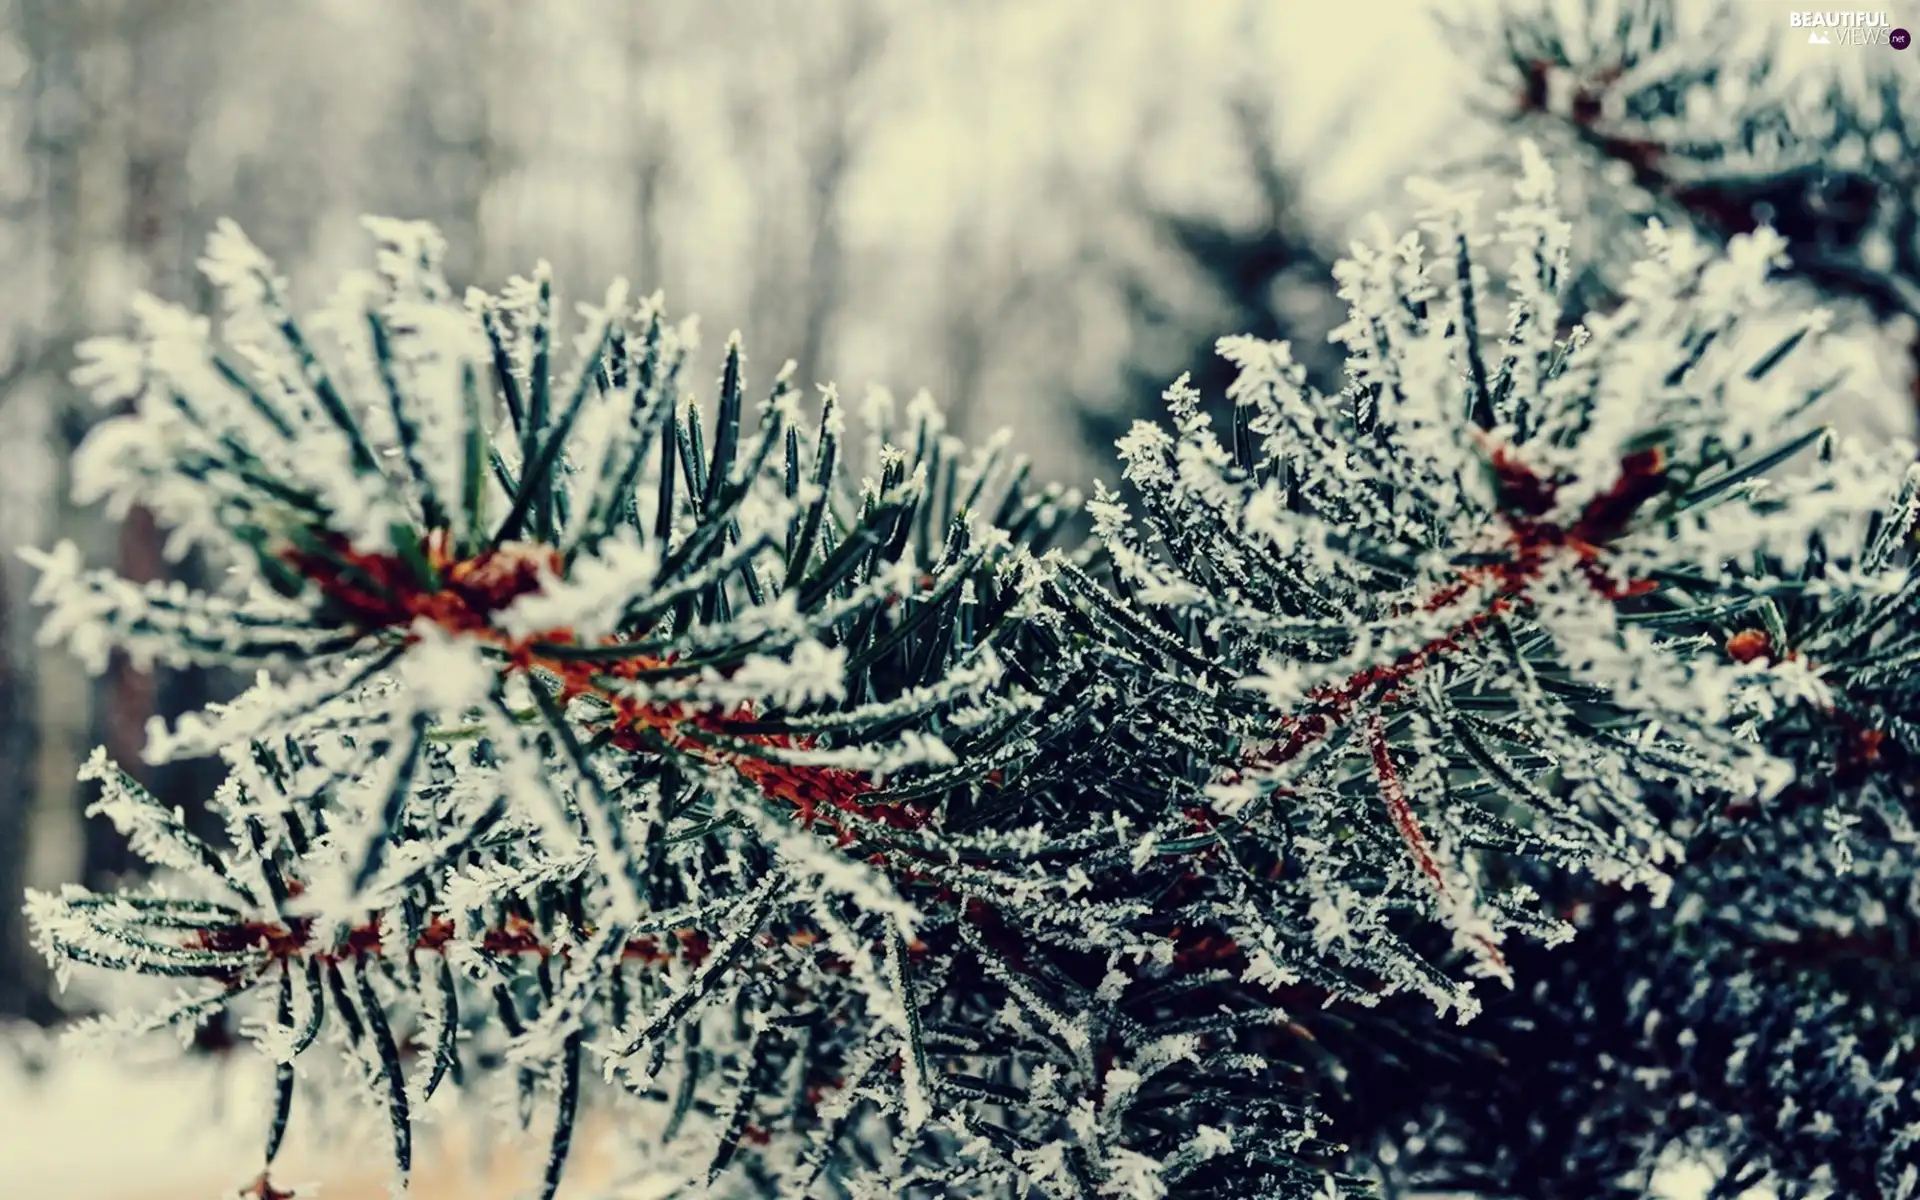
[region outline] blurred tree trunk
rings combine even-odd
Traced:
[[[43,1022],[52,1018],[52,1006],[33,966],[19,899],[27,883],[27,850],[30,843],[36,732],[33,709],[35,696],[31,654],[23,653],[19,607],[15,599],[16,572],[0,569],[0,1017],[20,1017]]]
[[[49,1005],[27,938],[21,906],[22,891],[31,884],[30,857],[38,791],[35,650],[23,602],[30,574],[12,553],[14,540],[32,535],[42,501],[31,483],[11,474],[0,492],[0,548],[9,561],[0,562],[0,1018],[47,1018]],[[10,448],[32,447],[38,439],[35,384],[41,363],[33,311],[38,261],[30,239],[12,239],[5,267],[27,309],[9,317],[15,326],[4,339],[4,362],[0,364],[0,415],[5,417],[4,443]],[[30,70],[6,98],[5,122],[9,132],[20,131],[0,152],[12,156],[5,221],[26,230],[40,213],[35,175],[41,77]],[[3,6],[5,34],[18,36],[24,19],[18,6]],[[7,463],[10,468],[24,455],[16,448]]]
[[[170,78],[180,46],[165,44],[161,36],[204,6],[192,0],[131,6],[107,0],[37,0],[26,8],[29,53],[42,80],[39,154],[44,167],[43,203],[52,277],[45,335],[49,364],[63,377],[77,340],[120,324],[131,287],[177,290],[187,260],[181,233],[186,151],[193,121],[181,107],[196,87],[187,69]],[[90,797],[77,793],[73,773],[92,745],[104,745],[130,772],[170,793],[169,800],[196,809],[206,782],[204,768],[175,771],[157,780],[139,759],[148,717],[203,701],[210,693],[203,672],[170,673],[158,679],[133,669],[117,652],[101,679],[86,681],[71,658],[56,650],[41,659],[38,713],[41,847],[56,857],[78,855],[77,871],[43,863],[41,871],[102,886],[137,866],[123,840],[109,825],[80,816]],[[165,577],[160,533],[150,513],[136,509],[115,529],[71,503],[70,458],[95,417],[63,382],[52,387],[51,453],[56,461],[48,538],[75,540],[93,561],[110,561],[130,580],[149,581]]]
[[[765,73],[742,74],[729,95],[731,123],[753,197],[751,279],[746,306],[747,325],[771,363],[790,356],[797,364],[796,378],[809,384],[833,379],[835,338],[847,299],[849,277],[844,227],[847,189],[867,145],[871,123],[869,78],[883,53],[894,17],[871,0],[849,0],[828,10],[833,19],[808,15],[806,28],[787,30],[793,48]]]
[[[642,295],[664,287],[667,250],[660,209],[674,175],[674,146],[671,117],[659,111],[659,102],[650,86],[653,69],[674,51],[670,42],[664,46],[659,33],[640,22],[631,22],[624,27],[624,72],[618,84],[621,91],[619,113],[630,131],[619,150],[630,158],[635,223],[633,277]]]
[[[407,215],[431,216],[447,239],[446,269],[449,279],[484,286],[499,268],[486,228],[485,203],[506,164],[496,129],[499,79],[514,15],[499,4],[476,2],[450,10],[409,5],[404,29],[422,68],[410,78],[399,118],[401,148],[419,161],[421,179],[430,181],[425,195],[412,197]]]
[[[843,236],[846,187],[868,129],[860,101],[864,83],[884,47],[887,28],[883,17],[863,2],[852,5],[841,53],[833,57],[822,87],[826,107],[808,168],[811,209],[800,339],[796,354],[799,380],[829,379],[831,363],[825,362],[836,319],[846,301],[847,254]]]
[[[172,0],[147,7],[148,22],[128,35],[137,39],[129,90],[135,115],[130,123],[124,167],[124,241],[129,275],[151,291],[176,302],[194,302],[196,250],[210,223],[193,209],[188,188],[188,163],[209,93],[217,80],[205,0]],[[195,667],[138,673],[121,657],[108,680],[108,702],[99,739],[124,766],[139,763],[148,719],[156,715],[169,720],[233,693],[231,673]],[[200,589],[208,585],[207,565],[197,552],[169,565],[163,556],[164,533],[147,510],[136,509],[119,530],[118,567],[123,576],[144,581],[170,578]],[[198,760],[135,772],[171,805],[179,806],[203,833],[214,833],[205,803],[225,773],[218,760]],[[89,846],[99,846],[99,858],[89,855],[89,878],[99,862],[124,866],[126,850],[119,835],[100,821],[90,821]]]
[[[109,14],[99,0],[34,0],[25,7],[26,42],[38,80],[37,153],[42,169],[43,228],[49,256],[47,320],[42,335],[50,368],[48,449],[55,466],[46,535],[49,542],[72,540],[98,562],[102,529],[93,514],[72,505],[70,458],[89,421],[68,388],[55,381],[71,363],[71,348],[79,331],[91,325],[97,308],[95,289],[114,273],[120,218],[118,171],[122,170],[128,58],[124,44],[98,44]],[[53,648],[38,663],[39,791],[35,875],[70,880],[96,864],[102,848],[89,845],[75,795],[74,776],[91,739],[98,684],[86,678],[68,654]]]

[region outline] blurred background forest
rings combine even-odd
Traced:
[[[1598,303],[1615,281],[1616,237],[1655,212],[1722,235],[1770,219],[1804,252],[1807,279],[1825,297],[1856,310],[1879,398],[1836,415],[1878,434],[1912,422],[1913,221],[1905,126],[1914,90],[1875,93],[1867,48],[1784,46],[1770,63],[1778,78],[1814,79],[1769,119],[1781,125],[1771,157],[1727,156],[1726,127],[1754,116],[1759,77],[1715,71],[1742,45],[1784,34],[1790,5],[1780,2],[1677,5],[1704,41],[1657,21],[1608,34],[1614,8],[1666,14],[1668,6],[1572,4],[1588,17],[1588,43],[1476,0],[0,0],[0,1015],[49,1024],[62,1014],[36,959],[25,946],[18,897],[72,879],[104,887],[133,866],[106,823],[84,817],[88,797],[72,781],[96,744],[136,764],[147,720],[200,705],[234,688],[201,672],[140,673],[117,661],[102,679],[35,645],[31,578],[14,549],[73,538],[93,560],[136,578],[195,577],[203,565],[165,555],[165,535],[141,512],[111,522],[73,504],[65,477],[72,448],[98,414],[65,381],[77,339],[121,328],[136,289],[203,308],[209,303],[193,262],[216,219],[231,215],[281,263],[304,305],[318,305],[341,271],[368,262],[363,212],[432,219],[448,234],[455,282],[493,285],[544,257],[566,295],[581,297],[621,273],[642,290],[663,289],[673,313],[700,313],[717,367],[720,338],[742,328],[752,372],[766,380],[785,358],[857,401],[872,386],[941,399],[957,432],[981,438],[1002,424],[1041,475],[1084,483],[1104,471],[1108,446],[1181,370],[1216,397],[1225,383],[1209,347],[1223,333],[1250,332],[1297,341],[1297,355],[1324,384],[1338,386],[1324,335],[1342,315],[1327,272],[1372,211],[1404,214],[1400,180],[1409,173],[1495,171],[1518,125],[1567,173],[1566,195],[1601,216],[1587,230],[1582,285]],[[191,814],[216,781],[195,770],[149,773],[147,783]],[[1703,86],[1725,109],[1715,139],[1672,124]],[[1846,99],[1881,97],[1878,116],[1833,120]],[[1847,121],[1867,121],[1855,150],[1841,145]]]

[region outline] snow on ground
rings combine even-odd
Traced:
[[[29,1034],[24,1057],[0,1045],[0,1194],[11,1200],[227,1200],[252,1181],[261,1151],[263,1113],[269,1110],[268,1072],[261,1058],[245,1050],[228,1062],[149,1062],[137,1056],[62,1056],[58,1070],[38,1073],[29,1062],[58,1049]],[[524,1195],[538,1181],[545,1140],[544,1117],[536,1117],[536,1130],[521,1138],[460,1138],[453,1123],[422,1135],[410,1200],[503,1200]],[[302,1140],[298,1119],[273,1176],[276,1187],[294,1187],[301,1200],[384,1200],[388,1195],[387,1149],[376,1137],[356,1138],[326,1147]],[[656,1200],[682,1179],[664,1174],[619,1178],[601,1144],[605,1130],[582,1129],[562,1196],[578,1199]]]

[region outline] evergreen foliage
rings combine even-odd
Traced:
[[[1505,6],[1495,25],[1472,27],[1470,45],[1500,47],[1484,76],[1492,86],[1482,108],[1546,143],[1587,195],[1589,245],[1575,257],[1596,296],[1612,288],[1634,256],[1619,249],[1650,216],[1689,225],[1716,242],[1767,225],[1785,238],[1792,259],[1788,272],[1833,301],[1850,300],[1875,321],[1920,317],[1920,207],[1911,178],[1919,134],[1911,127],[1918,91],[1906,55],[1872,43],[1835,49],[1819,70],[1785,58],[1779,40],[1788,14],[1724,2],[1690,6],[1674,0],[1529,0]],[[1883,26],[1820,33],[1831,43],[1844,42],[1849,32],[1882,40],[1891,30]],[[1791,41],[1803,57],[1826,54],[1803,45],[1810,34],[1797,31]]]
[[[1431,191],[1423,231],[1361,247],[1340,267],[1345,387],[1311,389],[1284,344],[1229,338],[1231,427],[1217,432],[1184,379],[1167,391],[1170,424],[1140,423],[1119,443],[1126,492],[1096,489],[1088,544],[1051,546],[1078,496],[1033,485],[1002,439],[972,452],[944,434],[932,401],[871,403],[859,446],[830,388],[812,409],[782,372],[752,414],[741,345],[728,342],[707,420],[689,382],[696,332],[614,286],[567,346],[546,272],[455,301],[430,228],[374,220],[379,259],[314,320],[297,320],[270,263],[232,226],[215,233],[204,266],[227,306],[223,326],[143,298],[137,338],[89,343],[78,382],[135,411],[101,423],[75,467],[87,498],[146,506],[234,572],[220,595],[137,585],[86,568],[70,546],[38,555],[47,633],[96,668],[113,645],[147,661],[248,665],[263,675],[240,701],[150,732],[150,760],[220,756],[225,840],[209,844],[102,757],[103,810],[160,870],[148,888],[32,896],[29,915],[55,965],[178,979],[175,999],[101,1020],[113,1035],[230,1021],[279,1066],[257,1197],[292,1119],[343,1086],[382,1111],[402,1177],[424,1114],[458,1096],[549,1136],[544,1195],[557,1191],[581,1111],[600,1105],[698,1162],[688,1187],[744,1195],[1338,1197],[1413,1175],[1529,1195],[1596,1196],[1687,1140],[1796,1185],[1905,1196],[1917,1175],[1905,1010],[1844,1000],[1856,983],[1805,958],[1822,937],[1905,937],[1920,600],[1910,549],[1920,493],[1911,447],[1854,446],[1806,422],[1835,381],[1820,316],[1774,303],[1783,243],[1762,229],[1716,253],[1657,226],[1617,308],[1563,320],[1568,238],[1544,162],[1532,153],[1495,242],[1461,196]]]

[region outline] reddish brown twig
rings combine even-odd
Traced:
[[[1609,490],[1588,503],[1572,526],[1563,529],[1540,518],[1552,509],[1563,481],[1540,476],[1504,447],[1491,447],[1491,459],[1507,509],[1507,557],[1497,562],[1469,567],[1421,603],[1424,611],[1439,611],[1463,598],[1476,586],[1494,585],[1483,607],[1444,634],[1386,664],[1365,668],[1340,683],[1317,688],[1307,696],[1308,713],[1283,719],[1276,744],[1246,760],[1241,769],[1285,765],[1346,722],[1364,702],[1385,697],[1445,654],[1457,652],[1511,608],[1546,566],[1553,551],[1570,551],[1594,591],[1613,601],[1644,594],[1652,585],[1641,580],[1619,585],[1605,573],[1603,546],[1621,533],[1635,510],[1666,487],[1665,456],[1656,448],[1635,453],[1622,461],[1620,477]]]
[[[545,578],[559,576],[563,561],[555,548],[525,543],[506,543],[466,559],[452,559],[444,530],[427,535],[419,554],[434,578],[422,581],[415,566],[398,553],[361,553],[336,537],[325,554],[289,552],[285,559],[309,579],[354,625],[368,631],[409,628],[422,618],[452,633],[469,635],[507,652],[507,670],[526,672],[539,668],[561,679],[564,699],[593,694],[616,714],[606,730],[615,745],[640,753],[658,744],[707,762],[727,765],[769,797],[789,804],[804,823],[827,820],[835,809],[895,828],[919,828],[930,814],[922,806],[866,804],[860,798],[875,789],[869,779],[856,772],[837,768],[796,766],[719,748],[698,735],[728,734],[728,725],[755,719],[750,703],[722,716],[680,704],[643,704],[620,691],[618,684],[671,665],[671,659],[639,655],[597,664],[554,652],[581,644],[570,629],[545,630],[528,637],[511,637],[496,627],[496,615],[522,596],[539,591]],[[813,739],[780,734],[729,734],[740,742],[773,750],[810,749]]]
[[[1376,709],[1368,718],[1369,750],[1383,799],[1393,824],[1418,869],[1444,897],[1447,892],[1446,880],[1408,800],[1403,782],[1393,760],[1380,714]]]
[[[277,1189],[271,1182],[268,1173],[264,1171],[252,1184],[240,1192],[238,1196],[255,1200],[297,1200],[297,1195],[294,1191]]]

